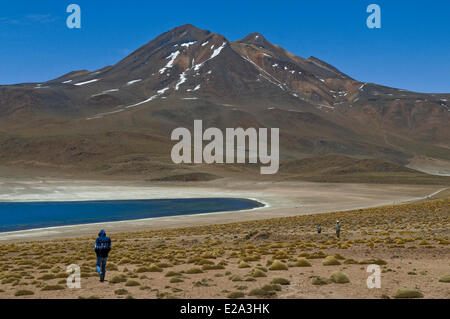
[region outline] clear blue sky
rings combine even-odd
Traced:
[[[270,41],[280,45],[295,54],[304,57],[315,56],[333,65],[356,79],[421,92],[450,92],[450,1],[446,0],[370,0],[320,1],[316,0],[276,1],[252,0],[202,1],[177,1],[129,0],[125,1],[103,0],[41,0],[37,1],[21,0],[10,1],[0,0],[0,84],[30,82],[43,82],[73,70],[86,69],[93,70],[115,63],[136,49],[160,34],[182,24],[191,23],[203,29],[222,34],[230,40],[237,40],[252,32],[260,32]],[[66,6],[72,3],[80,4],[82,11],[82,30],[71,30],[66,27]],[[380,4],[382,12],[382,29],[371,30],[366,27],[366,7],[372,3]]]

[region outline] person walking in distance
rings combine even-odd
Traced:
[[[317,227],[317,233],[320,234],[321,234],[322,230],[322,227],[320,223]]]
[[[336,224],[336,234],[337,238],[340,238],[341,225],[340,221],[337,221]]]
[[[100,276],[100,282],[104,282],[105,278],[106,270],[106,266],[108,255],[111,249],[111,240],[108,236],[107,238],[105,231],[101,230],[95,243],[95,250],[97,257],[97,262],[96,267],[97,271]]]

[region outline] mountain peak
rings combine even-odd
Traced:
[[[262,45],[267,41],[263,35],[259,33],[255,32],[253,33],[251,33],[242,39],[237,42],[258,45]]]
[[[167,37],[172,38],[201,38],[210,34],[211,34],[211,32],[206,30],[201,29],[191,24],[184,24],[186,25],[179,26],[172,29],[166,32],[162,35],[162,37],[167,38]]]
[[[191,24],[186,24],[176,27],[169,31],[170,32],[182,32],[187,31],[208,32],[208,31],[201,29]]]

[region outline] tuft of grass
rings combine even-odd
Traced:
[[[51,280],[56,278],[57,277],[53,274],[46,274],[42,276],[37,279],[48,281],[46,280]]]
[[[246,295],[243,292],[239,291],[235,292],[232,292],[227,295],[227,298],[232,299],[237,299],[242,298]]]
[[[145,291],[143,290],[151,290],[151,287],[147,286],[142,286],[138,289]]]
[[[130,280],[126,282],[125,285],[125,286],[129,287],[138,286],[142,285],[138,282],[133,280]]]
[[[266,291],[281,291],[282,289],[281,285],[277,284],[268,284],[270,285],[265,285],[260,289],[262,289]]]
[[[25,290],[19,290],[17,291],[16,291],[14,295],[17,296],[27,296],[34,295],[34,292],[33,291]]]
[[[337,260],[335,256],[327,256],[322,262],[323,265],[325,266],[340,265],[341,263]]]
[[[274,260],[270,267],[269,266],[269,270],[275,271],[282,270],[288,270],[288,266],[286,264],[279,260]]]
[[[44,287],[40,290],[43,291],[49,291],[62,290],[66,289],[63,286],[59,285],[48,285]]]
[[[282,278],[273,278],[271,282],[271,284],[284,285],[290,285],[291,283],[288,279]]]
[[[394,296],[394,298],[401,298],[399,299],[408,298],[422,298],[425,296],[420,291],[407,288],[399,288]]]
[[[350,281],[348,277],[344,272],[340,271],[337,271],[333,273],[332,274],[330,278],[330,279],[332,282],[342,284],[349,283]]]
[[[225,267],[223,265],[219,264],[215,265],[208,264],[204,265],[202,267],[203,270],[218,270],[225,269]]]
[[[162,272],[163,270],[160,266],[153,264],[149,267],[148,268],[148,272]]]
[[[334,257],[339,260],[345,260],[346,258],[339,254],[335,254]]]
[[[119,289],[115,290],[115,294],[118,295],[127,295],[128,293],[128,291],[127,290],[122,288],[123,289]]]
[[[329,281],[325,278],[318,276],[313,276],[311,280],[311,283],[314,285],[325,285],[329,284]]]
[[[261,288],[255,288],[250,291],[248,295],[251,296],[266,297],[273,296],[277,293],[275,291],[271,290],[265,290]]]
[[[232,275],[228,278],[233,282],[243,281],[243,279],[238,275]]]
[[[242,260],[241,260],[238,265],[238,268],[249,268],[250,266],[249,264]]]
[[[448,283],[450,283],[450,275],[445,275],[439,278],[439,282]]]
[[[248,286],[241,285],[240,286],[236,286],[234,287],[238,290],[247,290],[248,288]]]
[[[151,272],[151,271],[149,267],[141,266],[142,267],[138,267],[135,271],[137,273],[144,273]]]
[[[310,267],[312,266],[310,262],[304,257],[300,257],[300,259],[299,257],[295,263],[294,262],[294,267]]]
[[[379,258],[373,259],[364,260],[358,263],[361,264],[372,264],[381,265],[385,265],[388,263],[385,260]]]
[[[185,281],[178,277],[172,277],[169,282],[172,283],[180,283]]]
[[[120,275],[116,275],[112,277],[109,281],[112,285],[113,284],[125,282],[127,281],[126,276],[122,274]]]
[[[182,275],[178,272],[172,271],[168,271],[165,275],[165,277],[170,277],[179,276]]]
[[[255,269],[257,268],[253,269],[251,273],[249,274],[254,278],[256,278],[267,277],[267,276],[264,271],[260,270],[262,269]]]
[[[203,270],[197,267],[192,267],[194,268],[191,268],[187,270],[186,269],[186,274],[198,274],[203,273]]]
[[[118,268],[115,264],[111,263],[107,265],[107,269],[110,271],[118,271]],[[87,299],[92,299],[94,298],[90,298],[90,297]]]

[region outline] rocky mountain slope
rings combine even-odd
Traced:
[[[191,25],[184,25],[161,35],[116,64],[94,71],[75,71],[44,83],[30,83],[0,87],[0,161],[6,166],[90,171],[105,174],[150,174],[189,169],[173,165],[170,160],[170,150],[174,143],[170,141],[170,132],[178,126],[192,128],[194,119],[202,119],[205,127],[280,127],[280,153],[282,162],[327,154],[339,154],[359,158],[378,159],[404,165],[417,158],[438,160],[450,164],[450,94],[421,94],[358,81],[346,75],[334,67],[314,57],[306,58],[299,57],[268,41],[261,34],[253,33],[238,41],[230,41],[218,34],[199,29]]]

